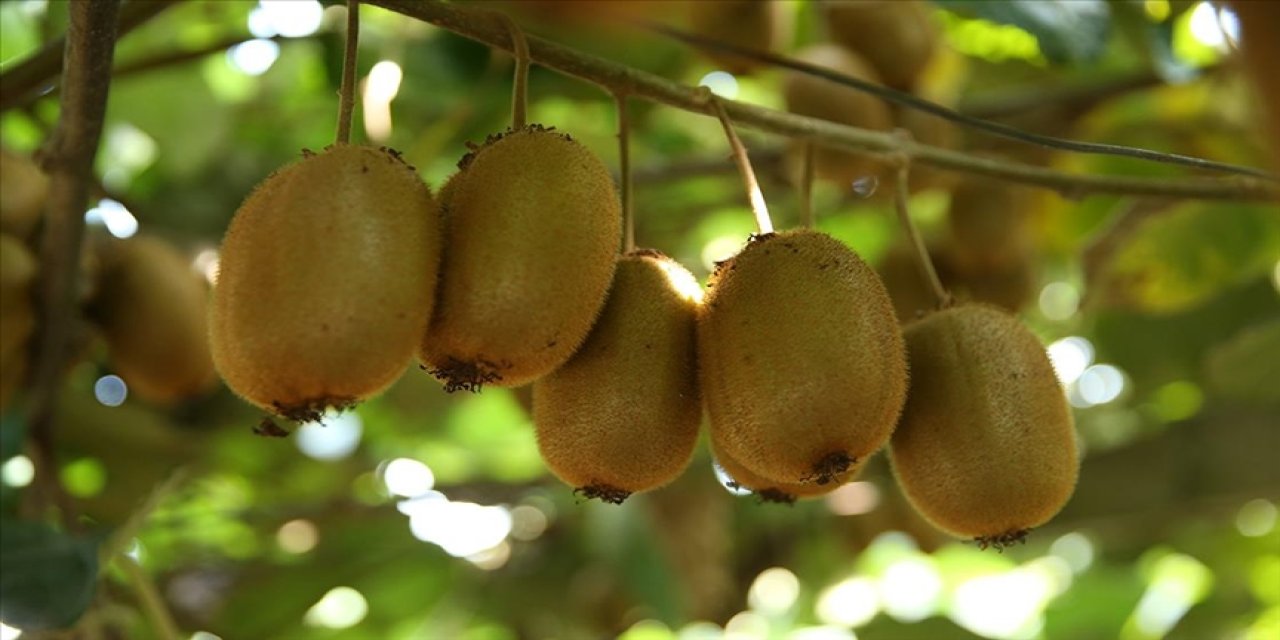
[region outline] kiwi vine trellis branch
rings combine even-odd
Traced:
[[[58,390],[66,364],[74,323],[84,225],[84,214],[93,174],[92,164],[101,137],[108,96],[120,1],[70,2],[70,17],[63,68],[61,111],[56,128],[43,149],[42,161],[51,181],[40,252],[41,274],[35,364],[28,397],[27,416],[34,448],[40,460],[36,468],[42,485],[53,494],[49,497],[58,502],[64,523],[73,529],[76,525],[71,505],[58,480],[54,466],[53,425]]]
[[[349,143],[352,116],[354,109],[359,30],[359,0],[347,0],[347,11],[346,34],[343,65],[339,95],[339,110],[337,124],[336,142],[343,144]]]
[[[905,153],[913,162],[946,170],[959,171],[1050,188],[1072,197],[1104,193],[1122,195],[1227,200],[1280,200],[1280,188],[1270,180],[1245,176],[1211,177],[1192,176],[1169,179],[1075,174],[1013,162],[1001,161],[900,139],[892,133],[861,129],[725,99],[723,107],[736,124],[790,137],[820,139],[826,145],[864,152]],[[696,113],[708,113],[697,89],[540,38],[528,36],[531,60],[555,71],[593,83],[611,92],[625,91],[628,95]],[[424,21],[504,51],[511,45],[504,26],[490,13],[439,2],[415,0],[363,0],[369,4]],[[1148,151],[1158,157],[1166,155]]]

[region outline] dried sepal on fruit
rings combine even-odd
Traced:
[[[679,264],[657,252],[643,250],[626,254],[619,262],[605,307],[585,343],[566,364],[533,384],[533,410],[539,449],[547,465],[558,477],[586,497],[619,503],[631,494],[660,487],[676,478],[687,466],[695,448],[701,416],[696,359],[696,314],[701,291],[696,279]]]
[[[1046,522],[1061,509],[1073,492],[1079,465],[1072,419],[1064,395],[1041,342],[1013,316],[987,305],[965,304],[934,312],[905,329],[912,375],[908,400],[891,445],[891,458],[897,480],[913,506],[935,526],[954,535],[972,538],[982,546],[1007,546],[1021,540],[1029,530]]]
[[[710,281],[710,290],[699,315],[699,356],[702,386],[709,414],[711,439],[715,448],[769,480],[788,484],[832,482],[888,441],[906,396],[907,375],[903,340],[889,299],[879,278],[851,249],[826,234],[807,229],[755,237],[739,254],[720,264]]]
[[[726,485],[732,489],[749,491],[762,502],[771,503],[792,504],[799,499],[817,498],[832,492],[855,479],[864,467],[867,460],[863,459],[829,482],[789,483],[776,482],[760,476],[722,452],[713,451],[714,463],[727,478]]]
[[[327,408],[345,408],[387,387],[407,368],[433,309],[442,238],[439,207],[419,175],[391,149],[336,144],[317,154],[310,154],[266,178],[243,203],[230,224],[220,253],[220,268],[211,303],[210,334],[215,366],[231,388],[250,402],[291,420],[317,420]]]
[[[510,387],[529,383],[561,366],[584,341],[602,306],[614,272],[621,229],[621,210],[610,172],[591,151],[564,134],[537,124],[493,136],[459,163],[460,171],[444,186],[447,241],[436,311],[418,350],[425,367],[450,390],[477,390],[485,384]]]

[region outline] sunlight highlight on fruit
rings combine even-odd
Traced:
[[[216,285],[220,259],[218,249],[210,248],[206,248],[197,253],[192,262],[192,266],[197,272],[203,276],[210,286]]]
[[[294,435],[294,440],[298,448],[309,457],[319,460],[331,461],[345,458],[355,451],[360,442],[363,430],[362,420],[356,413],[350,411],[341,413],[330,409],[321,421],[308,422],[301,425]]]
[[[123,239],[131,237],[136,234],[139,228],[139,223],[132,213],[121,203],[110,199],[100,199],[96,206],[88,210],[85,215],[85,222],[90,225],[104,226],[111,235],[117,238]]]
[[[696,278],[686,269],[678,263],[673,261],[662,261],[659,265],[674,290],[687,300],[699,303],[703,300],[704,290]]]
[[[713,471],[716,479],[723,488],[731,494],[735,496],[744,496],[752,494],[753,491],[737,483],[735,479],[727,472],[723,468],[719,463],[713,460],[712,463]]]
[[[350,587],[340,586],[330,590],[314,605],[305,613],[304,622],[309,626],[333,629],[344,629],[354,626],[363,620],[368,612],[368,603],[360,592]]]

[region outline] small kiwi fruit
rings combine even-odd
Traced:
[[[782,483],[769,480],[754,473],[732,458],[720,452],[713,451],[714,464],[730,479],[730,488],[749,490],[763,502],[791,504],[798,499],[816,498],[832,492],[856,478],[865,465],[865,459],[853,465],[830,482],[824,484],[812,483]]]
[[[1019,262],[1030,252],[1031,238],[1030,215],[1034,205],[1034,193],[1028,188],[994,180],[970,177],[963,180],[953,188],[948,216],[949,242],[957,265],[976,269],[1000,267]]]
[[[929,5],[918,0],[860,0],[823,2],[830,39],[869,60],[886,85],[905,91],[913,91],[921,75],[928,66],[936,51],[938,39],[938,30],[929,13]]]
[[[99,268],[95,294],[89,306],[88,315],[101,329],[115,370],[138,397],[156,403],[170,403],[197,396],[210,390],[217,381],[208,342],[208,296],[207,285],[182,254],[172,245],[156,237],[138,236],[127,240],[106,242],[98,252]]]
[[[783,82],[783,91],[788,111],[855,127],[876,130],[889,130],[893,124],[890,110],[883,101],[861,91],[835,83],[826,79],[794,71],[786,71]],[[846,150],[818,145],[814,157],[814,176],[845,186],[865,177],[874,175],[882,169],[881,162],[869,155],[852,153]],[[859,56],[833,44],[819,44],[807,48],[794,55],[796,59],[849,76],[875,83],[880,81],[873,68]],[[800,146],[794,143],[791,149],[790,164],[796,164]]]
[[[621,208],[609,171],[590,150],[555,129],[534,125],[493,136],[459,163],[460,171],[442,188],[446,195],[447,242],[434,317],[420,344],[419,355],[426,369],[445,384],[446,390],[478,390],[484,383],[507,387],[525,385],[561,366],[585,340],[604,302],[616,264],[621,233]]]
[[[1072,416],[1041,341],[1014,317],[989,305],[963,304],[932,313],[905,329],[912,376],[908,399],[890,447],[892,465],[900,486],[915,508],[938,528],[958,536],[972,538],[981,545],[1005,546],[1020,541],[1031,528],[1041,525],[1058,512],[1073,492],[1079,470]]]
[[[1264,120],[1263,128],[1269,129],[1272,163],[1275,170],[1280,171],[1280,79],[1275,72],[1276,59],[1280,59],[1280,4],[1253,0],[1231,0],[1230,5],[1239,18],[1241,35],[1240,44],[1243,66],[1252,79],[1258,99],[1259,119]]]
[[[904,345],[888,296],[879,278],[851,249],[828,235],[811,229],[755,236],[739,254],[720,264],[709,280],[710,291],[699,314],[698,339],[702,386],[710,420],[710,435],[714,448],[771,482],[830,484],[889,440],[906,395],[907,379]]]
[[[689,26],[692,31],[707,38],[755,50],[770,51],[783,45],[783,40],[789,29],[784,11],[783,3],[760,0],[715,0],[686,3],[689,13]],[[749,73],[759,68],[762,64],[752,59],[708,49],[702,51],[723,70],[734,75]]]
[[[214,364],[231,389],[256,405],[292,420],[316,420],[325,409],[346,407],[384,389],[407,368],[431,314],[437,279],[442,236],[438,204],[416,172],[391,149],[338,143],[273,173],[248,196],[231,222],[222,245],[219,271],[210,307],[210,335]]]
[[[48,176],[28,157],[0,147],[0,231],[14,236],[24,241],[30,238],[41,216],[49,193],[50,183]]]
[[[701,291],[696,279],[681,265],[657,252],[641,249],[620,259],[604,309],[587,339],[567,363],[534,383],[533,409],[539,449],[550,470],[584,496],[619,503],[633,493],[657,488],[676,478],[687,466],[697,443],[701,412],[696,359],[696,315]]]

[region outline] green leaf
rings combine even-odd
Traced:
[[[1242,330],[1210,353],[1206,363],[1207,376],[1213,387],[1225,396],[1242,401],[1272,405],[1280,403],[1280,386],[1275,383],[1280,377],[1280,321],[1273,321]]]
[[[98,568],[96,539],[71,536],[44,523],[5,520],[0,527],[0,619],[6,624],[23,630],[67,628],[76,622],[88,607],[94,594]]]
[[[1020,28],[1035,36],[1045,57],[1052,63],[1065,63],[1097,60],[1105,50],[1110,28],[1110,9],[1104,0],[1039,0],[1032,2],[977,0],[939,0],[938,4],[954,12]]]
[[[1272,206],[1195,202],[1156,212],[1147,211],[1120,221],[1094,246],[1084,261],[1091,303],[1114,308],[1126,308],[1149,313],[1174,313],[1193,308],[1225,290],[1238,285],[1270,269],[1280,257],[1280,219]]]

